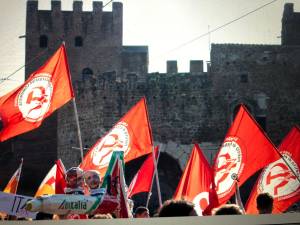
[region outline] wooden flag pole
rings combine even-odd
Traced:
[[[149,203],[151,195],[152,195],[152,190],[154,179],[155,173],[153,173],[152,179],[151,183],[150,190],[148,193],[147,197],[146,208],[148,208]],[[158,154],[156,162],[158,162],[160,154],[160,145],[158,148]]]
[[[158,176],[157,163],[154,151],[154,146],[152,146],[153,161],[154,165],[155,173],[157,188],[158,195],[159,201],[159,205],[161,208],[162,204],[161,194],[159,180]]]
[[[72,99],[72,100],[74,108],[75,117],[77,128],[78,138],[79,140],[79,144],[81,156],[81,163],[83,160],[83,146],[82,141],[80,128],[78,116],[77,106],[76,105],[75,98]]]

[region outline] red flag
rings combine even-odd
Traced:
[[[64,190],[66,187],[66,182],[65,177],[66,171],[64,166],[61,160],[60,159],[56,161],[56,165],[57,167],[56,172],[55,189],[55,194],[65,194]]]
[[[113,151],[124,151],[124,161],[127,162],[131,160],[146,154],[150,153],[152,149],[152,137],[147,112],[145,98],[142,98],[139,102],[128,111],[119,121],[106,135],[96,142],[96,143],[89,151],[85,156],[80,166],[84,170],[98,170],[102,176],[104,175],[111,157]]]
[[[66,52],[63,44],[46,63],[36,71],[32,73],[25,83],[18,88],[4,96],[0,100],[0,116],[4,126],[0,133],[0,140],[3,141],[15,136],[32,130],[40,126],[43,120],[60,107],[74,97],[73,91],[70,79],[70,75],[68,66]]]
[[[294,203],[300,201],[300,184],[297,178],[294,174],[286,164],[283,159],[280,159],[270,164],[264,169],[251,193],[246,206],[246,210],[248,214],[258,214],[256,206],[256,201],[257,195],[264,192],[268,192],[274,198],[273,207],[273,213],[278,213],[283,212],[287,209]],[[297,127],[293,127],[292,129],[284,139],[278,148],[280,152],[285,158],[289,165],[296,174],[300,177],[299,169],[300,165],[300,129]]]
[[[128,191],[128,197],[130,198],[134,195],[141,192],[151,192],[151,186],[153,178],[154,172],[154,168],[153,155],[151,152],[149,155],[142,165],[137,173],[134,177],[129,186]],[[158,146],[157,146],[154,151],[155,153],[156,161],[158,158],[159,151]]]
[[[16,194],[17,193],[17,189],[19,182],[22,168],[23,164],[23,159],[22,159],[18,169],[15,172],[11,178],[7,185],[3,191],[3,192],[8,193]]]
[[[61,161],[62,160],[57,160],[56,163],[50,170],[40,185],[35,195],[35,197],[46,195],[60,194],[64,194],[64,188],[66,187],[65,180],[65,169]]]
[[[206,208],[209,204],[210,199],[209,197],[211,186],[212,188],[213,176],[212,169],[207,161],[200,148],[197,144],[195,144],[191,154],[188,162],[181,178],[176,191],[173,197],[175,199],[181,199],[183,198],[190,201],[194,202],[195,206],[195,211],[196,209],[198,215],[202,215],[202,213]]]
[[[235,189],[234,178],[237,177],[240,186],[253,174],[267,165],[271,162],[277,160],[279,157],[276,148],[262,130],[243,105],[242,105],[234,120],[216,157],[214,163],[214,175],[216,190],[220,204],[226,203],[234,193]]]

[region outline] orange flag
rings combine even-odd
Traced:
[[[182,176],[179,183],[176,191],[173,197],[175,199],[181,199],[183,198],[190,201],[194,202],[196,211],[198,215],[202,215],[203,212],[209,204],[209,200],[210,190],[212,186],[213,179],[213,175],[212,170],[210,166],[202,152],[199,146],[195,144],[189,159]]]
[[[218,199],[220,204],[226,203],[235,191],[235,178],[237,178],[240,187],[250,176],[270,163],[280,158],[276,148],[262,130],[243,105],[242,104],[230,128],[227,133],[224,141],[214,161],[214,177]]]
[[[113,151],[124,151],[124,161],[127,162],[143,155],[150,153],[152,149],[152,135],[148,117],[145,98],[143,97],[138,103],[129,110],[109,132],[103,137],[97,141],[95,145],[91,148],[85,156],[80,166],[83,170],[98,170],[102,176],[104,176],[111,157]]]
[[[15,136],[32,130],[40,126],[43,120],[60,107],[74,97],[74,95],[71,83],[65,47],[62,45],[46,63],[36,71],[32,73],[25,83],[18,88],[0,98],[0,117],[4,126],[0,133],[0,141],[3,141]]]
[[[130,198],[134,195],[143,192],[151,192],[151,188],[154,172],[154,168],[153,155],[151,152],[149,155],[142,165],[137,173],[134,177],[129,186],[128,191],[128,197]],[[159,148],[158,149],[158,146],[154,149],[156,161],[158,158]]]
[[[11,178],[7,185],[3,191],[3,192],[8,193],[16,194],[17,193],[17,189],[19,182],[22,168],[23,164],[23,159],[21,159],[21,162],[18,169],[15,172]]]
[[[64,194],[65,182],[64,178],[65,176],[65,170],[64,166],[61,161],[62,160],[57,160],[56,163],[50,170],[40,185],[35,195],[35,197],[41,196],[44,195],[63,194]]]
[[[274,198],[273,207],[273,213],[278,213],[283,212],[287,209],[294,203],[300,201],[300,183],[297,178],[294,174],[286,164],[287,161],[294,172],[300,177],[299,169],[300,165],[300,131],[299,127],[293,127],[292,129],[284,139],[278,148],[280,152],[286,160],[286,162],[282,159],[280,159],[268,165],[263,171],[257,181],[257,182],[250,195],[246,205],[246,210],[247,214],[258,214],[256,206],[256,201],[257,195],[264,192],[268,192]]]

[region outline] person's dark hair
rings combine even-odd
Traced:
[[[143,206],[138,206],[140,207],[137,207],[134,213],[135,217],[137,214],[141,214],[147,211],[148,212],[149,212],[148,208]]]
[[[158,217],[172,217],[191,216],[196,216],[197,214],[194,208],[194,204],[191,202],[184,200],[169,200],[165,201],[161,208],[160,208],[158,213]]]
[[[38,212],[36,216],[35,220],[52,220],[53,218],[53,214],[44,213],[42,212]]]
[[[218,208],[215,208],[212,213],[214,215],[242,215],[243,213],[239,207],[238,205],[232,204],[225,204]]]
[[[268,193],[260,193],[257,197],[256,199],[257,209],[261,215],[262,214],[272,213],[273,207],[273,197]]]

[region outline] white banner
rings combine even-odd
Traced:
[[[0,212],[3,212],[9,215],[11,215],[19,217],[34,218],[36,217],[36,213],[34,212],[30,212],[26,210],[25,209],[25,203],[30,200],[34,198],[32,197],[19,195],[4,193],[5,192],[0,192]]]

